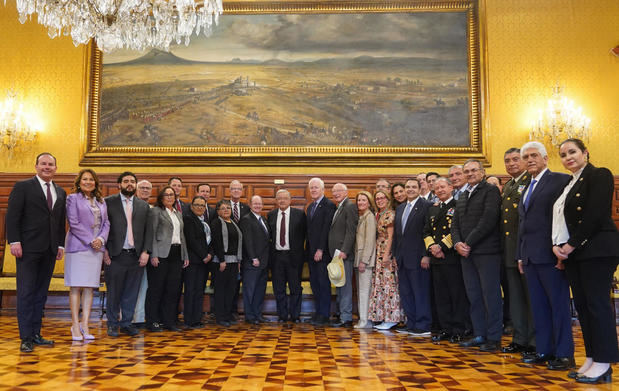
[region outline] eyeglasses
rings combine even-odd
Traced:
[[[166,197],[175,197],[175,193],[164,193],[163,196]]]
[[[193,203],[192,206],[199,208],[204,208],[207,206],[204,204],[199,204]]]
[[[219,210],[231,210],[231,207],[229,206],[220,206]]]

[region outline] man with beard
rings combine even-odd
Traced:
[[[131,324],[137,299],[142,274],[142,268],[147,264],[149,257],[150,229],[147,233],[147,216],[150,208],[148,204],[135,196],[137,179],[134,173],[124,171],[117,179],[120,194],[105,197],[110,225],[110,231],[104,256],[105,279],[107,288],[106,314],[108,322],[107,334],[117,338],[119,326],[120,331],[131,336],[138,334],[138,330]]]

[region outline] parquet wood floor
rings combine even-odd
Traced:
[[[314,327],[308,324],[285,324],[271,323],[260,326],[252,326],[241,323],[226,329],[209,323],[205,329],[180,332],[143,333],[136,337],[109,338],[106,334],[106,324],[94,314],[91,331],[98,339],[89,343],[71,341],[67,313],[48,313],[44,321],[43,337],[55,339],[55,347],[36,347],[35,353],[20,353],[15,314],[0,314],[0,389],[25,390],[141,390],[154,389],[177,390],[342,390],[406,390],[410,389],[449,390],[561,390],[612,390],[612,384],[586,388],[566,378],[566,372],[555,372],[521,363],[518,355],[482,353],[476,350],[465,350],[448,343],[433,344],[427,339],[419,339],[400,333]],[[577,362],[581,364],[584,355],[579,328],[574,326]],[[614,384],[619,385],[618,370],[614,377]]]

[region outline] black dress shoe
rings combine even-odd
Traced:
[[[39,334],[35,334],[32,340],[32,342],[36,345],[54,345],[54,341],[45,339]]]
[[[521,353],[523,357],[526,356],[532,356],[536,355],[536,347],[534,346],[526,346],[524,350]]]
[[[571,369],[575,367],[575,361],[573,357],[561,357],[553,360],[548,361],[547,366],[548,370],[566,370]]]
[[[165,326],[164,328],[169,331],[177,332],[181,332],[184,331],[180,328],[174,325],[169,325],[171,326]]]
[[[107,335],[111,337],[118,337],[119,335],[118,328],[113,326],[108,326],[107,329]]]
[[[581,376],[583,375],[576,370],[571,370],[567,375],[568,378],[575,379],[579,376]]]
[[[329,324],[329,319],[321,315],[318,315],[312,322],[313,325],[316,326],[324,326]]]
[[[589,377],[581,375],[580,375],[576,377],[576,381],[580,383],[593,384],[606,383],[610,383],[612,380],[612,367],[609,367],[607,371],[601,375],[596,377]]]
[[[500,341],[492,341],[488,340],[487,342],[481,345],[480,346],[480,351],[487,352],[495,352],[499,351],[500,347]]]
[[[259,317],[257,320],[260,322],[258,323],[268,323],[270,322],[267,318],[263,317]]]
[[[332,327],[352,327],[352,321],[337,321],[339,322],[332,323]]]
[[[129,326],[120,327],[120,332],[130,336],[134,336],[139,334],[139,330],[132,325],[127,325]]]
[[[163,329],[159,323],[155,322],[154,322],[147,326],[147,329],[152,332],[163,332]]]
[[[478,347],[482,345],[486,342],[486,338],[482,336],[477,336],[465,341],[461,342],[458,346],[466,348],[474,347]]]
[[[460,343],[462,340],[462,335],[460,334],[454,334],[450,337],[449,342],[452,343]]]
[[[20,347],[20,351],[23,352],[27,353],[35,351],[34,350],[34,345],[32,340],[28,339],[25,339],[21,341]]]
[[[245,323],[253,325],[259,325],[260,323],[261,322],[257,319],[247,319],[246,318]]]
[[[228,327],[230,326],[230,322],[221,320],[217,320],[219,321],[216,321],[216,324],[224,327]]]
[[[555,356],[548,354],[534,354],[536,355],[527,356],[523,356],[522,361],[523,363],[532,364],[543,364],[549,361],[554,360]]]
[[[293,323],[301,323],[301,320],[298,318],[292,318],[289,320]]]
[[[522,352],[527,348],[524,346],[513,342],[506,346],[501,349],[501,352],[506,353],[517,353]]]
[[[444,331],[441,332],[433,336],[432,337],[432,342],[433,342],[437,343],[441,341],[448,340],[452,337],[451,334],[448,333]]]

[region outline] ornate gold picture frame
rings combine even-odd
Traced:
[[[89,47],[85,67],[88,97],[85,103],[82,165],[139,166],[369,166],[379,167],[446,166],[471,158],[487,161],[488,151],[486,139],[487,85],[485,66],[484,0],[435,1],[224,1],[225,11],[212,37],[194,41],[188,49],[172,47],[171,53],[152,52],[105,64],[102,53],[92,43]]]

